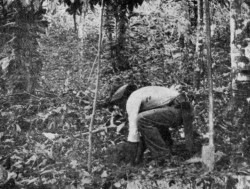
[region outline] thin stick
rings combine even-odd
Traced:
[[[107,127],[102,127],[98,129],[92,131],[92,134],[95,134],[103,131],[111,128],[117,128],[117,126],[116,125],[112,125]],[[85,132],[87,133],[82,133],[81,136],[85,136],[90,134],[90,132]]]
[[[89,75],[87,83],[89,83],[91,77],[94,69],[94,67],[96,63],[98,55],[96,56],[91,69],[90,75]]]
[[[91,168],[92,166],[91,162],[92,156],[92,133],[94,120],[96,109],[97,99],[98,95],[99,83],[100,63],[101,63],[100,57],[101,51],[102,33],[103,17],[103,9],[104,5],[103,0],[102,0],[101,5],[100,21],[99,34],[98,50],[98,54],[97,73],[96,83],[95,96],[93,106],[92,116],[89,128],[89,144],[88,161],[88,171],[91,172]]]

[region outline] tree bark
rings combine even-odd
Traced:
[[[250,73],[249,60],[250,56],[247,52],[246,48],[250,47],[248,38],[250,37],[249,30],[250,26],[250,22],[244,22],[245,20],[244,16],[241,11],[242,1],[236,0],[232,0],[230,7],[230,16],[231,48],[231,57],[232,79],[232,86],[233,96],[235,103],[242,104],[242,105],[246,104],[246,98],[250,96]]]
[[[208,81],[209,101],[208,109],[209,127],[209,145],[207,146],[203,146],[202,153],[202,157],[203,161],[211,172],[214,168],[215,158],[214,136],[214,132],[213,113],[213,89],[212,70],[211,51],[211,38],[210,19],[210,7],[209,0],[204,0],[204,17],[206,32],[206,55],[207,61],[208,77]]]
[[[231,52],[231,65],[232,87],[232,97],[225,116],[230,117],[231,125],[236,128],[235,131],[239,130],[234,140],[235,150],[239,149],[241,147],[240,145],[245,143],[244,139],[249,139],[249,131],[250,117],[249,115],[250,111],[249,107],[250,89],[250,52],[250,45],[249,41],[250,35],[250,20],[249,22],[250,14],[250,9],[246,5],[243,9],[244,1],[235,0],[231,0],[230,7],[230,30],[231,34],[230,38]],[[244,155],[249,152],[243,152]]]
[[[105,8],[105,32],[108,40],[109,46],[110,59],[114,74],[117,70],[116,71],[116,66],[115,53],[116,55],[115,43],[116,39],[113,39],[113,34],[116,29],[116,22],[114,18],[115,17],[118,15],[114,12],[115,7],[111,5],[106,5]]]
[[[194,73],[194,88],[197,90],[199,90],[201,81],[201,76],[203,60],[203,47],[204,37],[203,32],[204,34],[203,21],[203,0],[197,0],[197,31],[196,48],[196,54],[197,60],[196,58]]]

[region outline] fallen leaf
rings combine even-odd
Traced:
[[[102,175],[101,173],[101,178],[105,178],[108,177],[107,171],[103,171]]]

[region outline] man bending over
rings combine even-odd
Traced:
[[[158,86],[147,86],[134,91],[128,98],[126,102],[126,111],[128,115],[129,126],[129,130],[126,147],[125,152],[129,159],[130,163],[134,164],[140,163],[146,146],[150,151],[154,159],[164,159],[171,156],[171,147],[172,143],[171,135],[169,132],[169,128],[176,128],[179,126],[183,125],[184,129],[186,145],[187,150],[192,152],[193,144],[193,128],[192,124],[193,120],[193,109],[188,98],[184,93],[180,93],[176,90]]]

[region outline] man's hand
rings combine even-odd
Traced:
[[[127,145],[126,149],[128,149],[125,151],[128,161],[131,165],[135,165],[136,161],[136,159],[138,152],[139,142],[129,142],[128,140]]]
[[[117,148],[118,152],[117,155],[117,159],[119,162],[124,161],[125,163],[129,163],[133,165],[136,163],[136,159],[138,152],[139,142],[130,142],[126,141],[128,142],[123,142],[119,144],[118,144]]]

